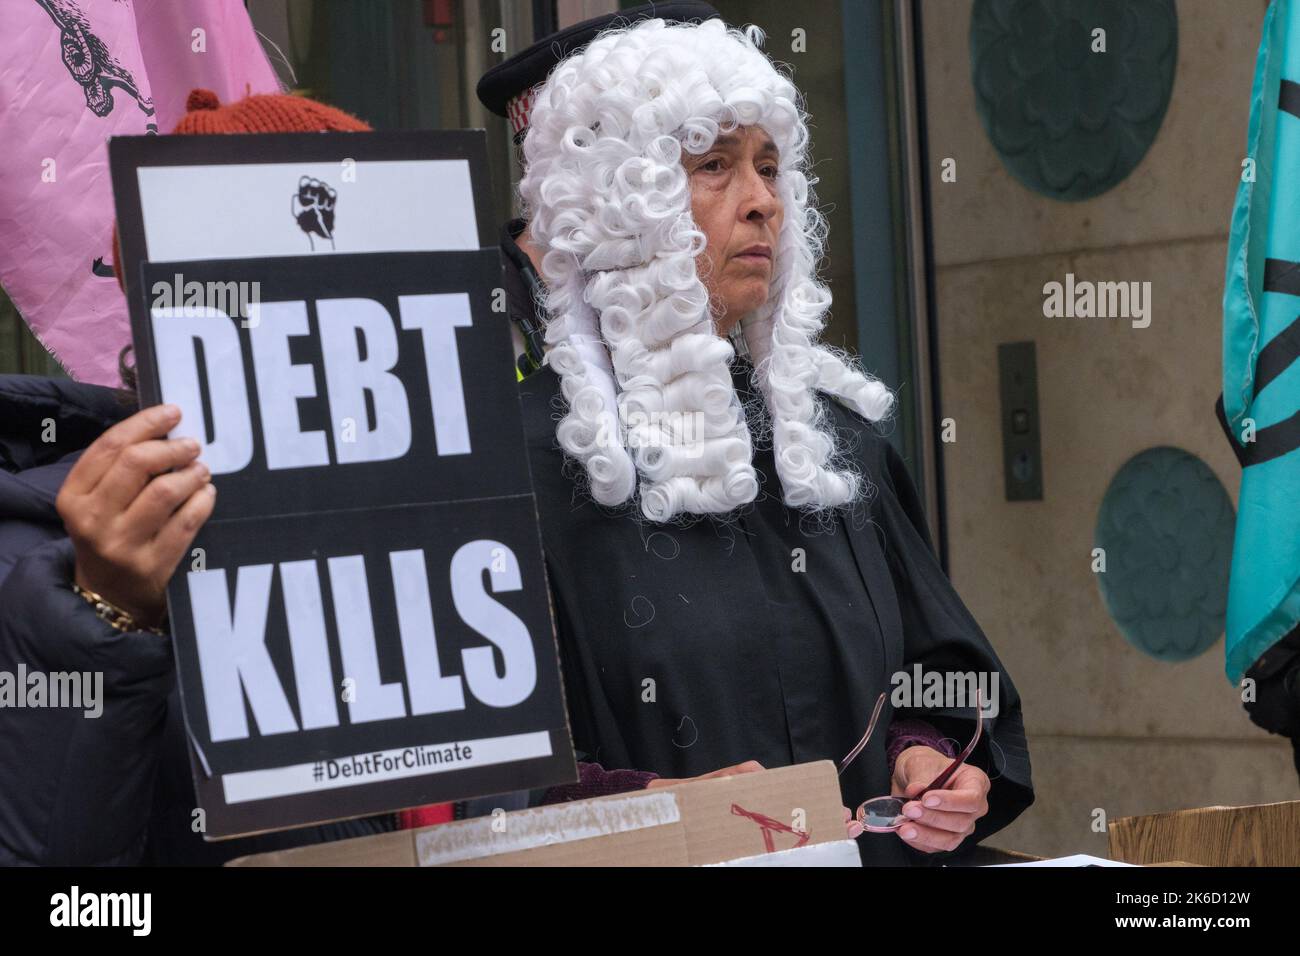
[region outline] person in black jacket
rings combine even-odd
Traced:
[[[160,590],[211,507],[201,468],[150,478],[148,472],[166,459],[174,463],[195,457],[182,443],[165,441],[165,414],[157,408],[135,416],[112,389],[32,376],[0,376],[0,672],[7,674],[103,673],[101,713],[88,717],[85,708],[0,706],[0,865],[51,864],[216,863],[243,854],[392,830],[396,821],[388,815],[221,843],[206,843],[198,828],[170,640],[144,630],[122,631],[98,616],[90,603],[71,589],[75,577],[87,590],[103,587],[93,569],[97,560],[129,549],[134,581],[113,571],[114,596],[144,623],[159,624],[163,615]],[[172,515],[166,504],[180,496],[193,503]],[[65,519],[78,531],[72,538],[64,530]],[[127,527],[122,518],[140,505]],[[153,501],[164,505],[145,517]]]
[[[102,713],[88,717],[83,708],[0,706],[0,864],[216,863],[245,854],[391,830],[400,824],[393,814],[221,843],[205,843],[195,802],[170,640],[159,632],[166,615],[164,585],[213,507],[214,495],[194,444],[165,438],[176,418],[160,407],[136,413],[134,394],[65,381],[23,376],[0,376],[0,684],[6,675],[102,674]],[[247,132],[271,129],[365,131],[368,125],[329,106],[293,96],[253,96],[224,109],[209,91],[193,91],[176,132]],[[520,808],[542,796],[525,792],[455,805],[457,817]]]
[[[1292,745],[1294,765],[1300,775],[1300,627],[1287,634],[1257,659],[1245,676],[1255,682],[1253,695],[1243,695],[1243,706],[1253,723],[1272,734],[1287,737]]]

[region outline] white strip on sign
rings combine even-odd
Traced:
[[[416,834],[416,853],[419,866],[436,866],[550,845],[570,842],[677,823],[681,818],[676,796],[667,792],[552,805],[511,814],[506,829],[498,833],[493,828],[494,816],[484,816],[452,826],[437,826]]]
[[[155,262],[240,259],[344,253],[385,253],[478,250],[479,240],[467,160],[432,160],[160,166],[141,166],[137,171],[148,260]],[[305,214],[317,230],[309,235],[298,219]]]
[[[541,731],[499,737],[421,745],[334,758],[284,767],[224,774],[222,780],[226,802],[232,804],[466,769],[552,755],[549,731]]]

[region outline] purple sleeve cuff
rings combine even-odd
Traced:
[[[890,725],[887,736],[886,747],[889,773],[892,777],[896,760],[901,753],[909,747],[918,745],[930,747],[950,757],[955,757],[957,752],[953,742],[946,740],[940,732],[927,722],[916,718],[897,720]]]
[[[580,778],[576,783],[560,785],[546,790],[541,805],[581,800],[644,789],[653,780],[659,777],[657,773],[632,770],[618,770],[606,771],[599,764],[578,762]]]

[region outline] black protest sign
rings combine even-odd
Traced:
[[[112,140],[110,154],[142,404],[176,403],[184,415],[173,435],[197,438],[218,492],[216,508],[169,585],[168,600],[184,713],[207,836],[217,838],[573,781],[577,776],[564,706],[496,247],[491,245],[483,133],[456,132],[133,138]]]

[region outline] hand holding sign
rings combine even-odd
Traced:
[[[147,626],[159,624],[165,612],[165,591],[168,582],[200,527],[212,513],[216,495],[207,467],[195,460],[200,448],[192,439],[166,440],[167,433],[180,421],[180,411],[173,406],[157,406],[137,413],[105,432],[91,445],[71,471],[55,503],[73,542],[76,558],[75,580],[79,586],[103,596]]]

